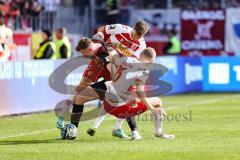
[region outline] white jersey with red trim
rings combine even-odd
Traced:
[[[135,91],[136,81],[141,81],[144,85],[149,76],[149,70],[145,70],[145,65],[140,62],[137,58],[133,57],[127,57],[119,55],[118,55],[117,59],[115,56],[114,61],[116,63],[114,63],[117,67],[116,71],[111,81],[106,82],[107,90],[105,96],[106,101],[110,104],[114,106],[120,106],[128,103],[136,99],[136,95],[134,91]]]
[[[10,57],[10,50],[7,45],[7,44],[11,39],[13,35],[12,30],[4,25],[1,25],[0,28],[0,60],[1,62],[8,61]]]
[[[138,40],[133,40],[131,37],[132,28],[128,26],[120,24],[114,24],[110,25],[106,25],[104,31],[104,39],[108,44],[112,44],[118,52],[125,56],[129,56],[134,55],[138,57],[141,52],[146,48],[146,44],[144,38],[142,38]]]

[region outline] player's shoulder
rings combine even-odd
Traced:
[[[114,25],[110,25],[109,24],[108,29],[114,29],[120,32],[129,32],[133,30],[132,28],[126,25],[120,24],[112,24]]]
[[[95,55],[99,56],[99,55],[107,53],[107,46],[103,45],[97,50],[97,54]]]
[[[129,26],[121,24],[121,27],[124,31],[124,29],[127,30],[133,30],[133,28]]]
[[[143,37],[138,40],[141,45],[146,46],[146,43],[144,38]]]
[[[132,57],[128,57],[126,58],[128,63],[140,63],[140,62],[136,56],[130,56]]]

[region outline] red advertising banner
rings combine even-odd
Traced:
[[[225,27],[225,11],[223,10],[183,10],[181,13],[181,40],[182,54],[185,55],[217,55],[221,54],[221,51],[224,51],[224,47]]]
[[[31,33],[14,33],[13,36],[13,41],[16,45],[17,46],[13,53],[12,54],[12,60],[30,60],[31,58]]]

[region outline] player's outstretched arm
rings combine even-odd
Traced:
[[[119,55],[118,54],[114,48],[110,47],[108,47],[109,61],[110,62],[107,66],[108,69],[111,74],[111,78],[112,77],[115,75],[117,68],[116,61],[116,57],[117,59]]]
[[[136,93],[139,98],[144,104],[148,109],[153,110],[154,110],[154,108],[150,102],[149,104],[149,101],[147,99],[146,94],[145,94],[143,85],[141,81],[137,80],[136,81]]]
[[[105,26],[102,26],[98,28],[97,32],[102,32],[103,33],[105,29]]]
[[[96,34],[92,36],[94,37],[91,39],[103,42],[104,40],[104,34],[105,26],[100,26],[102,27],[99,27]]]
[[[147,98],[144,90],[144,85],[140,80],[136,80],[136,93],[139,98],[144,104],[147,108],[154,112],[156,112],[160,113],[164,115],[166,115],[166,114],[162,107],[156,107],[154,106],[158,106],[160,105],[156,105],[159,103],[154,104],[156,103],[152,103],[150,99]]]
[[[75,89],[76,92],[78,93],[82,91],[84,89],[91,85],[93,82],[88,79],[89,78],[83,77],[82,78],[79,84]]]

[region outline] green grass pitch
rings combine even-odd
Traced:
[[[105,120],[98,130],[95,136],[91,137],[86,134],[86,130],[92,126],[93,121],[83,122],[79,127],[79,136],[77,140],[70,141],[62,140],[56,140],[59,136],[59,132],[55,127],[56,116],[52,113],[35,114],[15,117],[0,118],[0,160],[60,160],[64,159],[68,160],[112,160],[116,159],[127,160],[184,160],[235,160],[240,159],[240,94],[234,94],[227,93],[223,94],[191,94],[163,97],[164,105],[168,114],[168,118],[164,123],[164,129],[166,133],[176,134],[176,139],[172,140],[158,139],[153,136],[153,126],[149,116],[149,111],[144,115],[137,118],[138,128],[144,140],[136,141],[132,141],[122,140],[111,136],[111,132],[115,122],[113,116],[107,116]],[[124,130],[129,133],[129,129],[125,121],[124,126]]]

